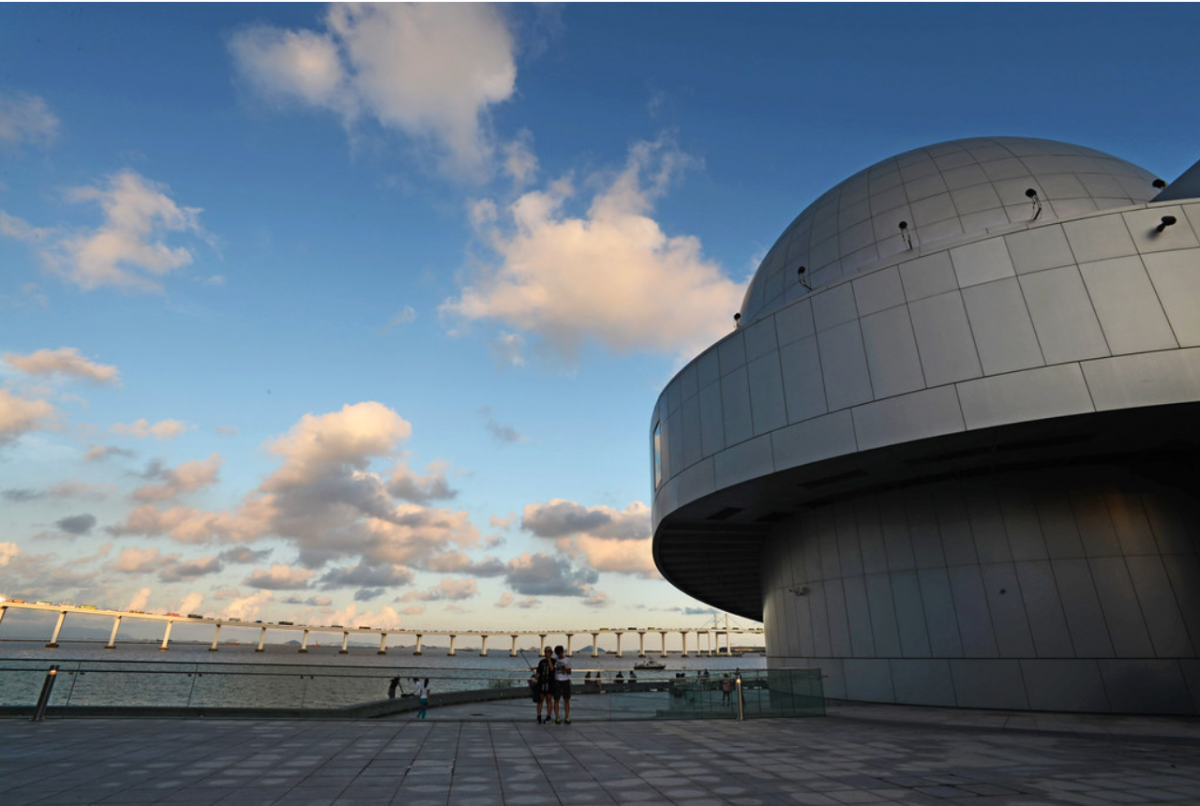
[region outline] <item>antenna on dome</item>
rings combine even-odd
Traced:
[[[812,289],[805,277],[806,271],[806,267],[802,265],[799,266],[797,271],[800,284],[806,289],[811,291]]]
[[[1036,221],[1039,217],[1042,211],[1042,205],[1037,192],[1034,188],[1030,188],[1025,191],[1025,196],[1031,200],[1033,213],[1031,221]]]
[[[912,250],[912,240],[911,235],[908,231],[908,222],[903,220],[899,222],[898,227],[908,250]]]

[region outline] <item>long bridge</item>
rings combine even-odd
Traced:
[[[221,627],[261,629],[256,651],[264,651],[268,630],[303,633],[299,653],[308,652],[310,634],[342,634],[340,654],[347,654],[350,635],[379,635],[378,654],[386,654],[389,636],[415,637],[414,655],[422,655],[422,641],[427,637],[447,637],[449,641],[449,656],[456,656],[456,640],[464,637],[481,639],[480,656],[486,657],[488,638],[511,638],[510,657],[518,657],[517,640],[521,637],[539,636],[539,646],[545,646],[548,636],[564,635],[566,655],[572,656],[572,640],[578,635],[592,636],[592,657],[599,657],[598,641],[601,636],[616,636],[617,658],[623,657],[622,638],[627,635],[638,635],[637,657],[648,657],[645,638],[647,634],[660,636],[660,656],[667,657],[666,641],[668,634],[680,634],[682,638],[682,657],[689,657],[688,636],[695,635],[696,656],[732,655],[731,635],[762,636],[762,627],[720,626],[657,628],[600,628],[561,630],[457,630],[299,625],[286,622],[269,623],[176,614],[159,614],[98,608],[88,605],[33,603],[16,600],[0,600],[0,624],[9,609],[49,612],[59,614],[47,648],[57,648],[59,637],[68,614],[77,614],[95,618],[109,618],[113,620],[111,633],[105,649],[114,649],[119,629],[124,619],[166,622],[160,650],[168,650],[172,628],[177,623],[192,625],[212,625],[214,629],[210,651],[218,651]],[[701,637],[707,637],[707,649],[701,649]],[[725,644],[723,654],[720,643],[723,637]]]

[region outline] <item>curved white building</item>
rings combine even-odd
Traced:
[[[1169,186],[1135,165],[1094,150],[1046,140],[1000,137],[946,142],[887,159],[842,182],[805,209],[770,250],[748,288],[737,328],[678,373],[659,398],[652,417],[655,555],[660,571],[680,589],[719,608],[765,622],[769,665],[821,667],[827,696],[869,701],[969,707],[1132,713],[1200,713],[1200,273],[1200,165]]]

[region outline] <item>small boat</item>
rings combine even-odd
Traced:
[[[650,660],[642,661],[635,664],[634,669],[639,671],[648,670],[662,670],[666,669],[666,664],[658,661]]]

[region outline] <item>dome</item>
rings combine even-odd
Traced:
[[[843,181],[812,203],[791,224],[767,254],[747,288],[740,313],[743,326],[808,291],[799,286],[798,267],[806,266],[805,281],[815,288],[902,253],[985,230],[1059,218],[1148,202],[1160,191],[1153,186],[1154,176],[1140,167],[1094,149],[1048,140],[1017,137],[993,137],[956,140],[913,150],[879,162]]]

